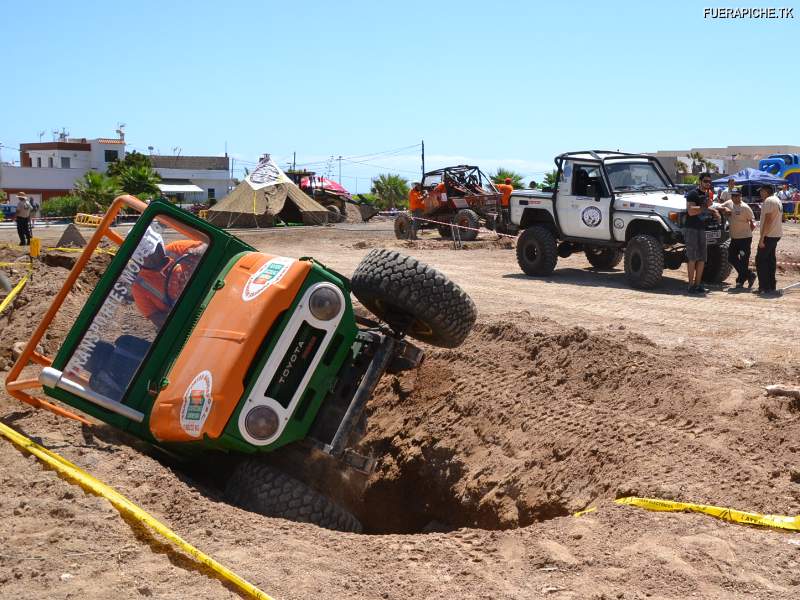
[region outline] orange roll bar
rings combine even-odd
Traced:
[[[91,424],[86,418],[42,399],[31,395],[24,390],[41,387],[37,379],[20,379],[23,370],[31,361],[46,366],[52,365],[52,359],[37,352],[36,348],[95,250],[104,237],[119,245],[125,240],[110,228],[119,212],[125,205],[142,213],[148,205],[131,195],[123,195],[116,198],[108,210],[73,267],[64,283],[28,342],[20,356],[14,364],[6,377],[5,384],[6,389],[11,396],[36,408],[43,408],[58,415],[74,419],[86,424]]]

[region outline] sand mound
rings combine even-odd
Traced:
[[[500,320],[481,321],[463,346],[454,350],[430,349],[420,370],[383,381],[371,405],[370,427],[363,447],[383,458],[366,491],[361,515],[369,528],[399,532],[467,526],[495,529],[513,528],[584,509],[595,500],[631,494],[766,508],[775,500],[778,483],[757,461],[740,465],[738,448],[728,448],[722,440],[732,435],[735,440],[763,435],[759,425],[738,421],[735,435],[714,416],[733,396],[749,394],[734,381],[710,380],[692,374],[687,365],[704,363],[702,355],[666,353],[644,338],[620,333],[593,335],[580,328],[566,329],[544,319],[517,313]],[[790,488],[793,484],[785,477],[780,486]]]

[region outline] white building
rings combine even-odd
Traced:
[[[227,156],[220,157],[198,156],[174,156],[150,155],[150,159],[154,170],[161,176],[162,181],[159,187],[165,195],[181,203],[204,203],[210,201],[220,200],[227,195],[230,183],[229,160]]]

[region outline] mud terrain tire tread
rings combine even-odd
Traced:
[[[609,270],[615,268],[622,261],[624,254],[622,250],[618,248],[605,246],[590,246],[585,249],[585,255],[588,261],[594,268],[602,270]]]
[[[729,253],[730,240],[728,240],[718,245],[709,245],[707,248],[707,261],[705,265],[702,280],[707,283],[716,284],[721,284],[728,278],[732,270],[732,266],[729,261]]]
[[[441,238],[449,240],[452,239],[452,230],[451,226],[447,225],[438,225],[437,228],[439,234]]]
[[[451,348],[459,346],[470,332],[476,320],[477,310],[471,298],[446,276],[424,263],[395,251],[386,249],[375,249],[368,254],[357,267],[351,279],[351,289],[356,298],[378,317],[397,330],[419,340],[435,346]]]
[[[330,213],[328,216],[329,222],[334,223],[342,222],[344,218],[338,206],[332,205],[327,205],[326,210]]]
[[[474,241],[478,236],[478,232],[477,230],[480,226],[480,222],[477,213],[470,209],[461,209],[455,214],[454,223],[461,226],[472,228],[470,229],[459,229],[458,235],[462,241]]]
[[[360,533],[363,527],[356,517],[333,502],[326,496],[314,490],[302,482],[271,466],[257,460],[248,459],[241,462],[235,469],[227,484],[225,492],[227,499],[232,503],[244,509],[270,517],[282,518],[294,521],[311,523],[327,529],[348,532]]]
[[[516,247],[517,261],[522,271],[528,276],[546,276],[552,274],[557,264],[558,254],[556,239],[550,230],[542,226],[536,225],[524,230],[517,238]],[[535,251],[535,256],[532,260],[528,252],[532,243]]]
[[[394,224],[394,230],[396,239],[412,239],[413,237],[412,226],[413,228],[413,222],[409,216],[405,214],[400,214],[395,217]]]
[[[664,255],[663,246],[660,241],[650,234],[640,234],[633,237],[628,243],[625,249],[625,274],[630,284],[634,287],[641,289],[652,289],[658,286],[662,281],[664,266]],[[636,259],[641,263],[638,271],[634,270]]]

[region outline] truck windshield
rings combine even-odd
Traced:
[[[664,180],[656,168],[655,165],[649,162],[618,162],[606,164],[606,170],[611,184],[614,191],[635,191],[652,189],[656,190],[670,188],[669,184]]]
[[[115,401],[121,401],[131,381],[143,361],[156,337],[179,300],[208,247],[209,239],[205,234],[165,216],[157,216],[151,222],[125,265],[102,301],[64,369],[65,375],[96,393]]]

